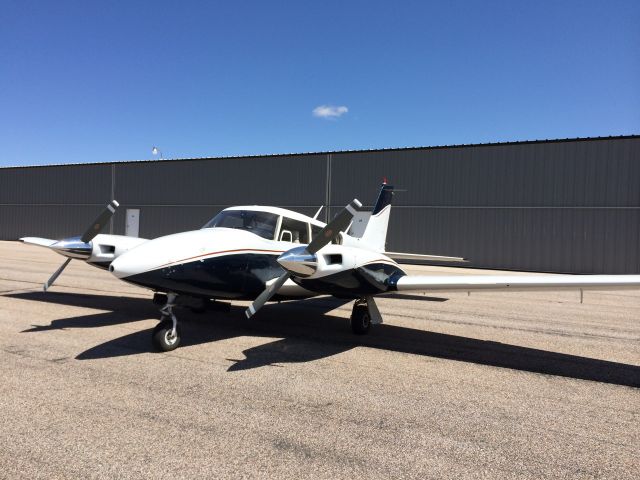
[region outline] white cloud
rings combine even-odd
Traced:
[[[344,106],[320,105],[313,109],[312,114],[313,116],[326,119],[335,119],[340,117],[348,112],[348,107]]]

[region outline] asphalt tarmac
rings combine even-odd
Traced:
[[[74,260],[46,295],[40,286],[64,259],[42,248],[0,241],[0,478],[363,478],[636,479],[640,477],[640,291],[587,292],[581,305],[578,292],[441,294],[379,299],[385,322],[363,338],[351,334],[348,321],[351,305],[324,298],[268,305],[249,321],[244,316],[245,302],[233,302],[229,312],[194,313],[179,309],[184,345],[172,353],[153,353],[149,336],[159,317],[150,292],[122,283],[108,273]],[[451,273],[452,268],[414,267],[413,273]],[[456,269],[456,273],[480,274],[484,271]]]

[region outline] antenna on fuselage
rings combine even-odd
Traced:
[[[317,218],[324,207],[324,205],[321,205],[313,217],[314,220],[317,219]]]

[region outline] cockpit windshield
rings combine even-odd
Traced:
[[[208,222],[201,228],[206,228],[221,227],[245,230],[270,240],[274,239],[275,235],[275,231],[278,219],[278,215],[271,213],[259,211],[245,210],[226,210],[221,212]]]

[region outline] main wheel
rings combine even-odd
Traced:
[[[180,327],[176,327],[176,335],[172,335],[173,324],[171,320],[163,320],[154,328],[152,336],[152,343],[155,349],[159,351],[170,351],[176,349],[180,344],[181,337],[180,336]]]
[[[354,305],[351,317],[351,327],[354,334],[362,335],[368,333],[371,327],[371,318],[367,306],[362,304]]]

